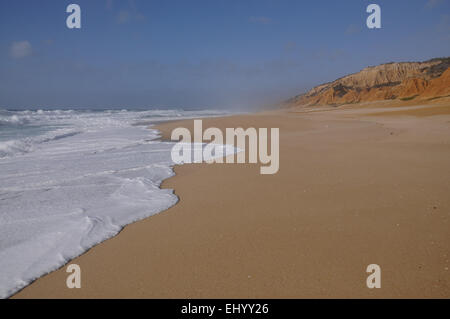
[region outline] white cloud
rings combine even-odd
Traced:
[[[18,59],[26,57],[31,55],[32,53],[32,46],[30,42],[28,41],[20,41],[16,42],[13,42],[10,49],[10,56],[13,58]]]

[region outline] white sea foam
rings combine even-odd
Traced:
[[[136,122],[177,118],[193,118],[197,116],[219,115],[220,113],[173,111],[156,111],[134,112],[124,110],[99,112],[53,111],[25,111],[6,115],[26,119],[21,125],[31,125],[48,128],[45,132],[39,135],[0,142],[0,185],[0,298],[7,298],[40,276],[58,268],[96,244],[117,234],[125,225],[160,212],[174,205],[178,200],[171,190],[158,188],[162,181],[173,175],[170,151],[174,143],[158,141],[158,131],[135,125]],[[235,151],[232,147],[224,147],[224,153],[229,154]]]
[[[29,152],[33,150],[41,144],[54,140],[63,139],[61,138],[69,137],[81,133],[80,131],[73,129],[59,129],[34,137],[29,137],[21,139],[15,140],[9,140],[0,142],[0,158],[5,157],[12,156]]]

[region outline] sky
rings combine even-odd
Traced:
[[[450,0],[309,0],[69,0],[0,0],[0,108],[16,109],[55,108],[224,108],[243,109],[268,105],[307,91],[314,86],[380,63],[407,61],[419,61],[450,55]],[[366,8],[371,2],[381,6],[382,29],[368,29]],[[73,2],[81,7],[81,29],[68,29],[66,7]]]

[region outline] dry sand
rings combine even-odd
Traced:
[[[259,175],[259,165],[225,164],[176,166],[176,176],[166,181],[163,187],[174,188],[181,201],[176,206],[160,214],[126,227],[118,236],[97,246],[72,262],[80,265],[82,270],[82,289],[66,289],[67,274],[64,268],[43,277],[15,296],[19,298],[265,298],[344,297],[427,297],[450,298],[450,116],[445,114],[423,117],[399,116],[366,116],[381,109],[364,109],[363,114],[356,110],[332,110],[308,113],[284,111],[204,120],[203,127],[280,127],[280,172],[275,175]],[[380,264],[382,272],[382,288],[370,290],[366,286],[366,267],[373,263]],[[159,127],[167,137],[173,127],[192,127],[192,120],[165,124]]]
[[[392,116],[403,116],[407,115],[419,117],[425,117],[439,115],[450,115],[450,106],[427,106],[429,107],[411,108],[413,109],[401,110],[397,110],[385,112],[376,112],[369,115],[378,116],[387,116],[385,115]]]

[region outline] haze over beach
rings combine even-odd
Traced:
[[[68,29],[66,7],[73,2],[50,0],[35,2],[22,0],[0,3],[0,298],[450,298],[450,199],[450,2],[445,0],[377,1],[382,11],[380,28],[368,29],[368,1],[145,1],[133,0],[77,1],[81,11],[80,28]],[[82,287],[69,288],[67,265],[80,266]],[[374,265],[381,271],[381,284],[370,287],[368,268]],[[195,165],[179,154],[187,147]],[[239,129],[249,136],[239,139]]]

